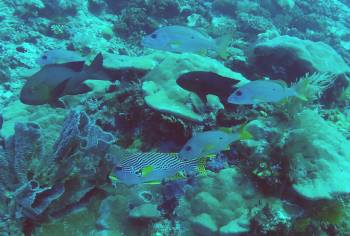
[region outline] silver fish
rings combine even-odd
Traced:
[[[193,29],[187,27],[174,25],[175,26],[166,26],[156,30],[151,34],[144,37],[141,42],[143,46],[150,48],[166,51],[181,53],[188,52],[205,54],[207,50],[211,50],[216,51],[219,55],[223,57],[227,57],[227,52],[226,50],[230,42],[232,37],[228,35],[220,38],[216,40],[209,36],[201,33]]]
[[[235,104],[256,104],[268,102],[278,102],[288,97],[295,96],[299,97],[304,100],[303,96],[299,94],[294,87],[288,87],[283,81],[269,80],[256,80],[258,81],[253,81],[246,84],[239,88],[230,95],[227,99],[228,103]]]

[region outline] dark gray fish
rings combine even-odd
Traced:
[[[198,71],[193,71],[195,72],[190,72],[182,75],[178,78],[176,82],[180,86],[184,89],[196,93],[202,100],[202,101],[206,102],[206,95],[211,94],[218,96],[223,104],[227,104],[227,98],[231,95],[234,90],[234,86],[240,81],[230,78],[221,76],[217,74],[212,72]]]
[[[40,71],[28,78],[26,83],[23,87],[20,94],[20,99],[22,103],[30,105],[36,105],[49,104],[55,107],[64,108],[64,103],[59,99],[66,95],[74,95],[86,93],[92,90],[88,86],[83,83],[86,80],[112,80],[102,71],[103,57],[101,53],[99,53],[92,62],[90,66],[85,66],[83,62],[74,62],[62,64],[45,65]]]

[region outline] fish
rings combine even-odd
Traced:
[[[226,35],[217,39],[213,39],[213,38],[200,32],[188,27],[176,25],[172,26],[167,26],[160,28],[156,30],[152,33],[143,37],[140,43],[145,47],[160,50],[179,53],[192,52],[192,53],[205,54],[209,50],[217,52],[222,58],[227,58],[228,54],[227,49],[232,40],[232,35]]]
[[[296,88],[292,86],[293,87],[288,87],[284,81],[276,80],[255,80],[257,81],[252,81],[240,87],[236,90],[228,97],[227,102],[231,104],[246,105],[251,104],[251,105],[263,103],[274,103],[279,102],[289,97],[297,97],[306,102],[307,98],[301,94],[299,94]]]
[[[213,72],[199,71],[192,71],[194,72],[189,72],[181,75],[176,81],[179,86],[186,90],[196,93],[205,104],[207,102],[206,95],[211,94],[218,96],[220,100],[223,104],[227,104],[227,99],[232,93],[235,89],[234,87],[239,81],[232,78],[224,77],[217,74]]]
[[[62,64],[72,62],[80,62],[78,61],[85,62],[83,61],[87,60],[78,53],[74,51],[63,49],[52,49],[54,50],[47,51],[36,60],[36,63],[42,66],[48,65],[51,64]]]
[[[185,177],[184,173],[194,173],[205,174],[205,167],[206,159],[204,158],[200,160],[184,161],[180,159],[177,153],[165,153],[148,152],[144,153],[138,153],[132,154],[121,160],[117,160],[113,169],[113,172],[110,176],[110,180],[120,182],[126,185],[147,184],[160,184],[165,179]]]
[[[229,150],[232,143],[239,140],[244,140],[251,139],[252,135],[245,129],[245,126],[242,126],[238,132],[234,132],[229,128],[224,128],[220,130],[214,130],[197,133],[190,139],[186,143],[182,148],[179,153],[179,158],[186,161],[199,159],[205,157],[212,158],[210,157],[215,157],[218,153],[222,151]]]
[[[40,71],[29,77],[20,92],[20,101],[25,104],[30,105],[38,105],[49,104],[53,107],[58,108],[63,108],[66,106],[60,98],[66,95],[76,95],[86,93],[92,89],[82,82],[89,79],[96,80],[111,80],[111,78],[102,71],[103,57],[100,52],[94,59],[90,66],[85,66],[83,62],[74,62],[62,64],[52,64],[43,66]]]

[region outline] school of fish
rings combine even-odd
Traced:
[[[222,151],[229,150],[232,143],[238,141],[253,138],[244,126],[235,132],[230,129],[219,129],[194,134],[181,149],[178,153],[136,153],[126,156],[117,155],[113,157],[116,163],[110,176],[112,180],[128,185],[159,183],[166,179],[184,178],[189,175],[199,175],[205,173],[205,164],[207,159],[215,156]],[[86,58],[76,52],[63,49],[54,49],[43,54],[36,62],[42,67],[39,71],[28,78],[20,93],[21,102],[30,105],[39,105],[48,104],[57,108],[64,108],[66,104],[60,99],[67,95],[76,95],[86,93],[92,90],[83,82],[87,80],[113,80],[103,72],[103,57],[100,52],[88,67],[85,63]],[[208,94],[216,95],[225,106],[229,104],[240,105],[254,105],[262,103],[274,103],[279,102],[289,97],[302,97],[294,87],[288,87],[283,81],[265,80],[251,81],[236,89],[237,81],[212,72],[196,71],[181,75],[176,82],[182,88],[195,93],[204,103]],[[230,35],[217,39],[213,39],[208,35],[188,27],[175,25],[163,27],[143,37],[141,44],[145,47],[153,49],[179,53],[189,52],[203,54],[212,51],[223,58],[227,57],[227,48],[231,40]],[[0,114],[0,130],[2,125],[3,119]]]

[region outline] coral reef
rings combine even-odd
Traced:
[[[142,87],[146,94],[145,98],[145,102],[151,107],[162,112],[173,114],[192,121],[201,122],[205,119],[198,113],[201,111],[204,104],[200,101],[192,94],[184,90],[176,84],[176,79],[182,74],[193,71],[206,71],[218,73],[220,75],[229,77],[235,79],[241,84],[242,84],[248,81],[244,76],[225,67],[215,60],[203,57],[193,54],[184,54],[180,55],[176,54],[170,54],[167,58],[143,78],[144,81]],[[219,106],[212,103],[212,107]]]
[[[2,0],[0,4],[0,188],[0,235],[190,235],[350,235],[350,229],[350,146],[349,65],[350,59],[349,2],[344,0],[315,1],[307,0],[232,1],[228,0],[93,0],[85,1],[49,0]],[[251,134],[248,139],[235,142],[218,154],[200,160],[205,166],[200,174],[181,171],[172,179],[160,179],[161,184],[127,186],[112,177],[114,172],[129,153],[146,152],[178,153],[189,139],[197,133],[211,130],[228,132],[245,130]],[[83,83],[91,89],[88,93],[62,97],[67,108],[56,109],[48,105],[30,106],[20,103],[19,94],[27,77],[44,68],[37,60],[53,49],[74,51],[89,63],[100,52],[104,57],[102,74],[109,75],[110,81],[89,80]],[[204,98],[179,86],[176,81],[183,74],[195,71],[212,72],[237,82],[229,92],[251,81],[261,79],[281,80],[297,91],[295,96],[276,103],[260,103],[240,106],[231,104],[211,93]],[[162,27],[173,25],[188,26],[203,37],[211,38],[208,52],[184,53],[172,53],[144,47],[141,39]],[[131,171],[146,176],[153,166],[138,170],[131,166]],[[217,52],[225,40],[225,56],[220,58]],[[66,84],[62,82],[54,92],[63,95]],[[179,47],[183,42],[175,39],[168,47]],[[203,88],[200,79],[194,79],[199,92]],[[160,45],[163,38],[154,35]],[[212,149],[210,144],[203,149]]]
[[[77,204],[88,194],[92,192],[99,183],[99,177],[102,184],[108,172],[108,164],[107,160],[102,160],[109,147],[110,143],[114,142],[114,137],[109,134],[104,132],[92,122],[84,112],[75,111],[71,111],[69,115],[65,120],[60,136],[53,147],[53,152],[44,149],[41,133],[41,129],[36,123],[16,123],[14,135],[9,137],[5,142],[5,147],[1,151],[1,166],[2,170],[1,177],[2,201],[9,202],[3,216],[14,222],[23,222],[24,231],[26,231],[24,221],[32,221],[32,223],[43,221],[49,216],[53,217],[58,214],[62,214],[70,208]],[[106,173],[101,172],[103,165],[106,170]],[[84,175],[84,179],[76,178]],[[99,167],[99,172],[95,172],[97,167]]]
[[[268,75],[271,79],[283,79],[287,81],[295,81],[295,79],[300,77],[307,73],[326,72],[337,74],[345,73],[349,71],[349,67],[335,50],[328,45],[321,42],[314,42],[307,40],[302,40],[295,37],[285,36],[280,36],[264,42],[257,44],[254,49],[254,55],[251,59],[264,75]],[[327,56],[327,61],[322,59]]]

